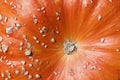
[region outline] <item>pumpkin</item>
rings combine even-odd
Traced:
[[[120,0],[0,0],[0,80],[120,80]]]

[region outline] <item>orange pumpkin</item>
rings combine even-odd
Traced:
[[[0,80],[119,80],[120,78],[120,0],[0,0]]]

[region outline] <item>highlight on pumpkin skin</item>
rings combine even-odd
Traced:
[[[120,36],[120,4],[120,0],[62,0],[28,0],[27,2],[24,0],[1,0],[0,3],[1,7],[0,8],[0,80],[58,80],[119,80],[120,76]]]

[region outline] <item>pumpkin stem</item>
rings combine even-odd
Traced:
[[[69,41],[65,41],[64,44],[64,50],[65,54],[70,55],[71,55],[75,52],[77,51],[77,46],[76,42],[74,42],[67,40]]]

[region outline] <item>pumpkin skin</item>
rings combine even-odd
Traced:
[[[0,44],[0,80],[30,80],[119,80],[120,78],[120,0],[62,0],[27,0],[27,2],[24,0],[10,0],[6,1],[2,0],[0,2],[0,14],[2,15],[0,27],[0,35],[1,39]],[[64,43],[69,40],[77,43],[77,50],[70,54],[65,53]],[[49,30],[41,33],[41,30],[45,25]],[[30,49],[30,55],[25,53]],[[11,28],[12,26],[12,30],[7,30]]]

